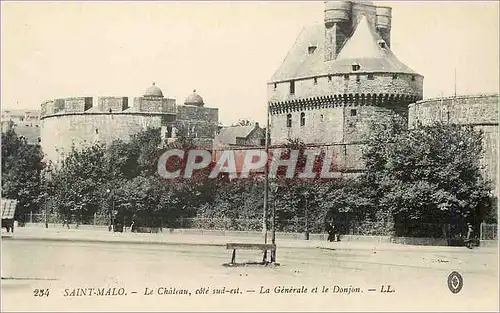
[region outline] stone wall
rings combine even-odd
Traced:
[[[41,145],[44,153],[48,159],[57,162],[61,160],[61,153],[68,154],[71,150],[73,145],[80,147],[93,144],[98,142],[109,144],[116,139],[128,139],[130,135],[140,132],[150,127],[155,128],[160,128],[166,117],[160,114],[146,114],[142,113],[134,114],[119,114],[103,113],[101,114],[73,114],[57,115],[46,117],[41,120]],[[171,122],[174,120],[174,115],[170,115]]]
[[[279,114],[270,116],[271,144],[277,145],[286,143],[288,138],[292,139],[299,138],[306,143],[324,143],[326,144],[342,142],[343,126],[344,128],[343,117],[343,107],[337,108],[323,108],[319,109]],[[287,127],[287,114],[291,114],[291,127]],[[301,126],[301,114],[304,113],[305,122],[304,126]]]
[[[132,103],[128,97],[113,97],[105,96],[103,97],[77,97],[63,98],[46,101],[41,105],[41,120],[45,117],[57,114],[88,113],[93,113],[100,112],[104,113],[129,112],[162,113],[175,114],[176,110],[176,106],[175,99],[152,97],[134,97]]]
[[[423,100],[409,106],[409,127],[413,128],[418,121],[424,125],[430,125],[436,122],[446,122],[472,126],[478,130],[482,130],[484,135],[483,140],[484,153],[481,157],[481,161],[485,166],[485,174],[494,184],[495,188],[494,193],[498,198],[498,143],[499,139],[498,135],[499,129],[498,125],[499,119],[499,95],[476,95],[474,96],[462,96]]]
[[[336,94],[387,94],[408,95],[415,96],[417,101],[422,99],[423,91],[423,76],[399,73],[395,80],[392,73],[373,73],[373,79],[369,79],[368,73],[360,73],[358,74],[347,74],[350,79],[346,79],[343,74],[330,75],[313,78],[302,79],[294,81],[295,87],[295,93],[290,95],[290,82],[272,83],[268,84],[268,98],[270,102],[277,102]]]
[[[218,127],[218,108],[212,108],[184,105],[177,106],[176,124],[179,124],[187,130],[187,136],[201,138],[214,138]]]

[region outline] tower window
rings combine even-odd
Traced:
[[[352,116],[357,116],[357,110],[355,109],[351,109],[350,114]]]
[[[317,80],[316,76],[313,80],[315,86],[316,84],[317,86]]]
[[[305,114],[303,111],[300,116],[300,126],[305,126]]]
[[[349,80],[349,75],[347,74],[344,75],[344,80]]]
[[[292,116],[291,114],[287,114],[287,127],[290,127],[288,128],[292,127]]]
[[[294,81],[290,81],[290,94],[295,94],[295,83]]]
[[[320,116],[320,121],[323,122],[324,120],[324,116],[322,113]]]
[[[367,76],[368,80],[374,80],[374,74],[368,74]]]
[[[392,79],[397,79],[398,77],[398,76],[395,72],[392,76]]]
[[[277,83],[274,83],[273,86],[274,90],[278,89],[277,88]]]

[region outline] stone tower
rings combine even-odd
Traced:
[[[358,171],[362,169],[361,158],[362,137],[366,132],[367,121],[381,115],[391,114],[395,112],[406,116],[408,112],[408,105],[422,99],[423,93],[423,77],[398,60],[391,50],[390,39],[392,11],[390,7],[377,7],[370,2],[354,1],[325,1],[324,23],[304,28],[301,32],[279,68],[268,83],[268,99],[270,115],[271,145],[284,144],[288,138],[298,138],[307,144],[326,146],[334,150],[344,171]]]

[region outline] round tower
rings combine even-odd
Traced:
[[[324,60],[329,61],[334,60],[338,54],[350,31],[350,22],[352,11],[352,3],[345,1],[325,1],[325,9],[324,13],[325,25],[325,39]]]
[[[385,41],[388,47],[390,47],[390,36],[391,26],[392,12],[392,8],[388,7],[377,7],[376,10],[376,27],[383,40]]]
[[[325,13],[324,17],[325,21],[325,26],[328,28],[332,27],[336,23],[345,23],[349,21],[351,13],[352,6],[351,2],[343,1],[325,1]]]

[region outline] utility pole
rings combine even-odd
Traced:
[[[265,176],[264,189],[265,187],[264,196],[264,203],[263,222],[264,244],[267,244],[267,223],[269,192],[269,173],[268,175],[269,169],[268,159],[269,153],[269,104],[267,104],[266,112],[266,116],[265,149],[266,160],[265,169]],[[265,256],[266,260],[267,258],[266,254]]]
[[[273,193],[273,203],[271,215],[271,244],[274,245],[276,244],[276,210],[278,199],[279,186],[275,183],[274,183],[272,184],[271,185],[271,189]],[[276,263],[276,250],[272,250],[271,255],[271,263]]]
[[[305,201],[305,210],[304,214],[305,216],[305,240],[309,240],[309,233],[308,216],[308,194],[306,194]]]
[[[454,95],[455,99],[457,95],[457,90],[456,75],[456,68],[454,68]]]

